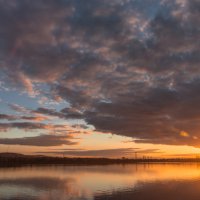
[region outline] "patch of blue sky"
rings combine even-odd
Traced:
[[[26,108],[34,109],[38,107],[38,103],[34,99],[30,97],[25,93],[20,93],[17,91],[8,91],[4,92],[0,91],[1,107],[1,112],[3,112],[3,111],[8,114],[11,113],[9,114],[13,113],[13,111],[9,106],[9,104],[16,104],[22,106]]]
[[[31,130],[27,131],[22,129],[12,128],[14,129],[9,129],[6,131],[2,131],[0,135],[0,138],[17,138],[28,137],[32,137],[37,136],[43,134],[47,134],[47,131],[45,130],[33,130],[29,131]]]

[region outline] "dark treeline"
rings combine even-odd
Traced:
[[[31,156],[11,153],[7,154],[3,153],[5,154],[0,154],[0,167],[16,166],[35,165],[100,165],[121,164],[126,164],[147,163],[171,163],[192,162],[200,162],[200,158],[143,158],[133,159],[123,158],[119,159],[101,158],[77,158],[59,157],[39,156]]]

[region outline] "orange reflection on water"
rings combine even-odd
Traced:
[[[30,199],[34,196],[37,200],[54,199],[60,200],[77,199],[94,199],[94,195],[104,193],[111,194],[115,191],[123,191],[127,189],[134,190],[140,185],[142,191],[142,187],[151,183],[159,182],[164,183],[168,181],[176,181],[183,182],[193,180],[200,180],[200,165],[196,164],[147,164],[143,165],[139,165],[121,165],[99,166],[81,166],[77,167],[67,166],[60,166],[54,167],[50,166],[46,167],[36,167],[10,168],[0,169],[0,199],[12,199],[16,198],[25,199]]]

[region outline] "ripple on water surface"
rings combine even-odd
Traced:
[[[200,165],[196,164],[149,164],[147,165],[121,165],[99,166],[79,166],[75,167],[69,166],[60,166],[54,167],[50,166],[42,167],[5,168],[0,169],[0,199],[3,200],[121,200],[119,199],[128,200],[154,200],[158,199],[167,200],[175,200],[179,199],[184,200],[200,200]]]

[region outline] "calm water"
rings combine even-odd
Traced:
[[[200,200],[200,165],[194,164],[168,164],[164,165],[158,164],[150,164],[148,165],[123,165],[75,167],[68,166],[46,167],[34,167],[14,168],[0,169],[0,200],[94,200],[117,200],[121,199],[126,200],[157,200],[175,200],[179,199],[184,200]]]

